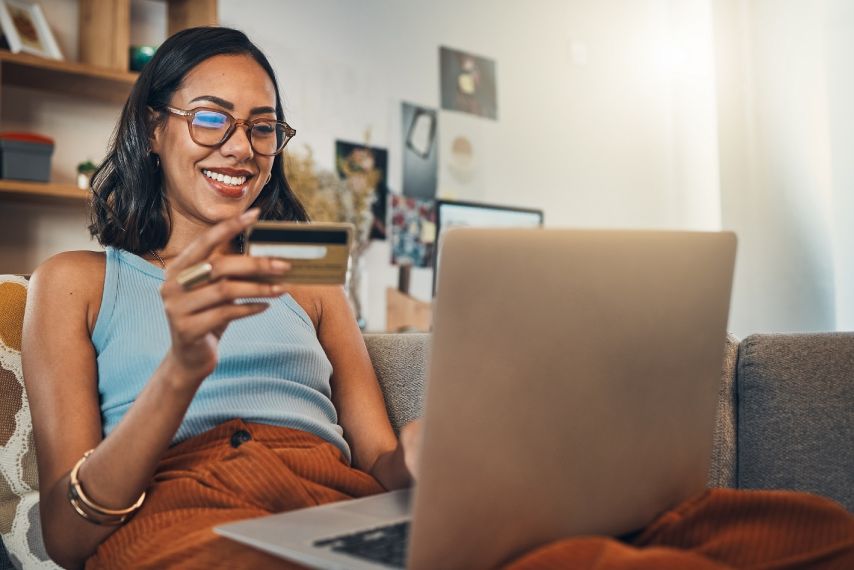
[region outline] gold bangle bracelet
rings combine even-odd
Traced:
[[[68,498],[70,503],[74,509],[80,516],[88,521],[98,525],[107,526],[117,526],[122,524],[128,519],[130,515],[119,517],[99,517],[92,513],[87,513],[84,504],[83,506],[75,495],[73,487],[69,484],[69,489]]]
[[[141,507],[146,497],[146,492],[142,493],[137,501],[131,506],[125,509],[111,509],[98,505],[88,498],[84,492],[78,476],[79,469],[85,460],[93,453],[94,448],[85,453],[75,465],[70,474],[68,498],[72,505],[78,513],[85,518],[93,521],[92,517],[88,516],[78,502],[81,502],[98,516],[112,518],[120,518],[119,524]]]

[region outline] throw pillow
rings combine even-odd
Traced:
[[[48,557],[43,544],[38,504],[39,498],[37,469],[30,412],[23,381],[20,353],[21,347],[21,333],[28,282],[23,276],[1,275],[0,280],[0,395],[0,503],[0,534],[13,566],[20,568],[58,568]]]

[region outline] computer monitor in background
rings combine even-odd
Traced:
[[[433,277],[433,294],[435,295],[440,259],[441,241],[443,233],[453,227],[514,228],[533,228],[542,227],[544,217],[543,210],[499,205],[470,202],[445,200],[436,200],[436,239],[433,263],[434,270]]]

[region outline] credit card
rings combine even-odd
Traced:
[[[259,221],[247,230],[245,236],[245,251],[246,255],[277,257],[287,260],[292,268],[281,277],[263,276],[262,281],[298,284],[340,285],[345,283],[354,227],[350,224],[342,223],[315,223],[268,221]]]

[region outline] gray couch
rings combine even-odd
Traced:
[[[731,335],[727,340],[721,378],[718,413],[708,486],[756,489],[791,489],[807,491],[830,497],[854,513],[854,333],[752,335],[740,342]],[[369,350],[383,388],[392,421],[396,428],[419,415],[429,341],[427,334],[379,334],[366,336]]]
[[[708,486],[742,488],[795,489],[813,492],[832,498],[854,512],[854,349],[854,333],[755,335],[738,342],[734,337],[728,337],[723,365],[718,415]],[[366,336],[367,345],[383,389],[392,423],[397,428],[420,414],[430,336],[425,334],[371,334]],[[4,551],[0,551],[0,568],[10,565]]]

